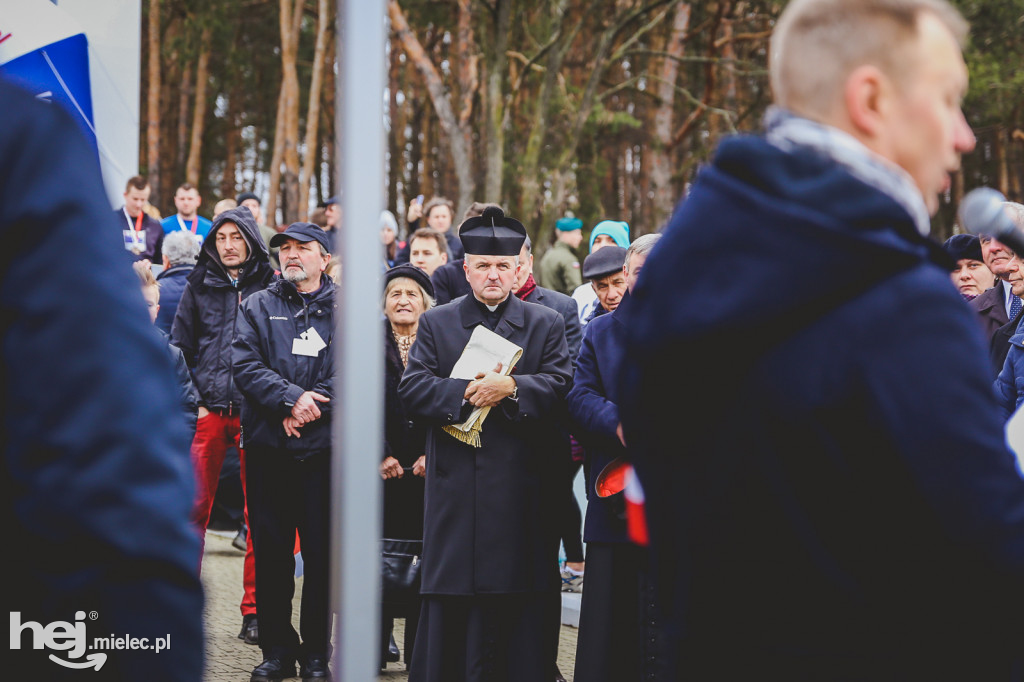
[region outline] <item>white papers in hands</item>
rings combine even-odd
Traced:
[[[500,374],[507,376],[511,373],[523,352],[522,348],[479,324],[473,331],[471,337],[451,372],[450,378],[472,380],[479,374],[495,370],[501,364]],[[489,406],[475,408],[463,424],[444,426],[444,430],[455,438],[474,447],[481,447],[480,435],[483,423],[490,410]]]

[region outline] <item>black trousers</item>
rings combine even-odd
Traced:
[[[573,482],[583,462],[570,462],[567,466],[566,488],[564,501],[563,514],[559,520],[562,543],[563,543],[567,562],[584,562],[584,552],[582,538],[582,514],[577,500],[573,490]]]
[[[246,474],[249,520],[255,560],[257,611],[259,615],[259,642],[265,656],[296,658],[309,654],[329,655],[331,623],[328,576],[329,564],[330,450],[317,451],[298,461],[291,451],[254,446],[246,449]],[[299,536],[304,567],[300,622],[302,644],[291,623],[292,600],[294,593],[294,553],[296,530]]]

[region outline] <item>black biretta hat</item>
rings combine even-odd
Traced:
[[[627,250],[617,245],[607,245],[588,255],[584,261],[582,272],[583,277],[587,279],[593,279],[606,276],[622,270]]]
[[[422,287],[429,297],[434,298],[435,294],[434,288],[430,278],[425,271],[414,265],[406,263],[398,265],[386,271],[384,277],[385,290],[389,282],[394,279],[403,277],[411,279],[417,283]]]
[[[470,218],[463,222],[459,229],[459,237],[467,254],[490,256],[515,256],[519,254],[527,235],[525,228],[517,219],[506,217],[499,207],[488,207],[480,217]]]

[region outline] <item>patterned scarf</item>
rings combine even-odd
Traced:
[[[891,198],[906,210],[913,220],[920,234],[926,237],[930,232],[931,225],[928,211],[920,192],[907,172],[892,162],[874,153],[852,136],[835,128],[800,117],[779,107],[769,107],[764,119],[767,141],[786,152],[796,147],[804,147],[816,150],[842,166],[857,179]]]
[[[520,289],[514,294],[521,300],[525,300],[526,297],[536,289],[536,282],[532,274],[531,274]]]
[[[410,348],[416,339],[416,333],[405,336],[400,335],[392,329],[393,338],[395,339],[400,355],[403,366],[406,367],[408,362],[408,356]]]

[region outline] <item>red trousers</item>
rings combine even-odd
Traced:
[[[193,518],[205,546],[204,536],[208,525],[226,450],[232,444],[239,449],[243,495],[245,494],[246,478],[245,472],[246,462],[245,452],[240,446],[240,420],[237,413],[230,416],[211,412],[198,420],[191,452],[196,477],[196,499],[193,511]],[[255,587],[255,564],[252,546],[252,531],[247,534],[247,544],[243,569],[243,597],[240,608],[243,615],[256,614]],[[247,528],[249,523],[247,501],[244,507],[244,518]]]

